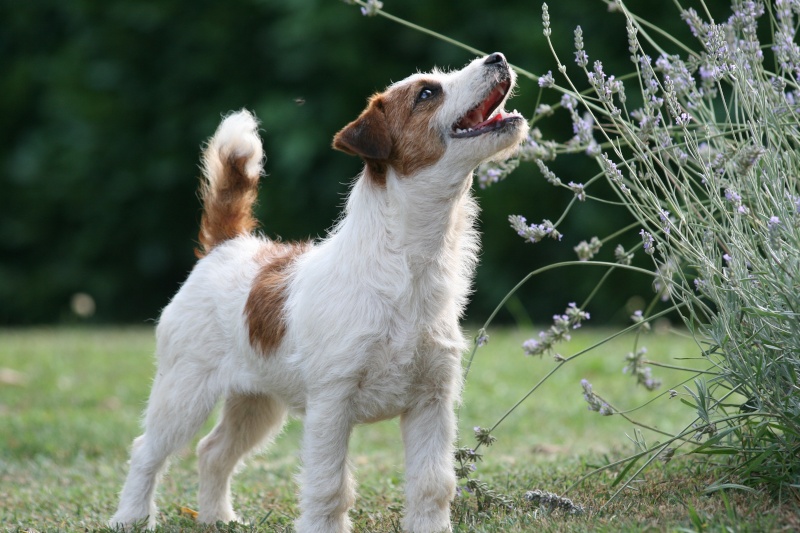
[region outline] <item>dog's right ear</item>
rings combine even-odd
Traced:
[[[388,122],[385,112],[384,104],[380,96],[375,96],[370,101],[368,106],[357,119],[347,125],[334,136],[333,147],[351,155],[356,155],[368,161],[387,161],[391,153],[392,145]]]

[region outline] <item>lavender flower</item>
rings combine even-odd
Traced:
[[[511,227],[517,231],[518,235],[522,237],[529,242],[536,243],[547,237],[557,240],[561,240],[562,236],[555,228],[551,221],[545,219],[541,224],[527,225],[526,218],[518,215],[510,215],[509,220]]]
[[[616,164],[610,159],[606,153],[602,153],[602,163],[605,175],[610,179],[616,183],[621,184],[623,179],[622,172],[618,168]]]
[[[643,229],[638,233],[642,236],[643,244],[643,248],[646,254],[653,255],[655,250],[654,245],[654,239],[652,235],[648,232]]]
[[[589,59],[587,53],[583,50],[579,50],[575,52],[575,60],[578,66],[584,68],[587,66]]]
[[[571,514],[584,514],[585,508],[581,505],[573,503],[569,498],[562,497],[550,492],[535,489],[524,494],[525,499],[536,505],[548,507],[550,509],[559,509]]]
[[[570,302],[566,310],[566,315],[568,319],[569,325],[574,329],[578,329],[581,325],[582,320],[588,320],[591,318],[589,313],[577,307],[576,302]]]
[[[593,257],[600,249],[603,243],[595,236],[589,242],[585,241],[581,241],[574,249],[580,261],[587,261]]]
[[[676,124],[680,126],[684,126],[688,125],[692,118],[689,114],[685,112],[681,112],[679,116],[676,117]]]
[[[576,50],[575,55],[575,59],[576,63],[579,67],[584,68],[588,65],[588,56],[584,49],[584,45],[583,41],[582,30],[578,25],[574,31],[575,47]]]
[[[579,143],[584,144],[589,144],[593,139],[592,132],[594,121],[591,115],[587,111],[582,118],[576,112],[572,112],[573,131]]]
[[[488,344],[489,338],[488,334],[485,333],[485,331],[481,330],[478,335],[475,342],[478,347],[481,347],[487,344]]]
[[[685,63],[677,56],[668,56],[662,55],[655,61],[655,68],[664,74],[665,80],[668,76],[672,83],[672,87],[676,95],[681,96],[689,95],[695,87],[695,80]]]
[[[548,71],[547,74],[541,76],[538,81],[538,85],[543,88],[549,88],[556,84],[551,71]]]
[[[541,341],[532,338],[527,340],[523,343],[522,347],[524,351],[527,355],[540,355],[544,353],[545,347]],[[540,336],[544,333],[540,332]]]
[[[662,381],[652,378],[652,368],[644,366],[644,357],[647,352],[647,348],[643,347],[634,353],[630,351],[626,356],[626,365],[623,369],[623,373],[630,374],[636,378],[638,384],[650,391],[657,389],[661,384]]]
[[[725,197],[727,201],[728,201],[736,207],[736,212],[740,214],[747,214],[749,210],[742,202],[742,197],[737,193],[728,187],[725,191]]]
[[[573,95],[569,93],[565,93],[561,98],[560,102],[563,107],[568,110],[576,110],[578,105],[578,100]]]
[[[662,301],[668,301],[672,293],[672,282],[674,274],[679,270],[675,260],[670,256],[666,261],[657,265],[655,272],[656,276],[653,282],[654,291],[659,295]]]
[[[543,2],[542,9],[542,15],[543,33],[545,37],[549,37],[551,35],[550,22],[549,9],[547,4]]]
[[[547,166],[542,160],[536,160],[536,163],[540,171],[548,182],[552,185],[557,186],[561,184],[560,180]]]
[[[366,0],[366,6],[361,6],[361,11],[362,15],[367,16],[375,16],[383,7],[383,3],[378,0]]]
[[[646,330],[650,330],[650,324],[646,321],[642,310],[636,310],[630,317],[632,321],[636,324],[641,324],[642,328]]]
[[[620,81],[616,80],[614,76],[607,77],[603,70],[601,61],[595,61],[593,67],[593,71],[588,73],[587,76],[601,102],[607,106],[610,110],[611,115],[615,118],[619,116],[620,111],[613,102],[612,95],[620,91],[622,85]]]
[[[638,33],[638,29],[634,25],[632,20],[628,19],[626,21],[626,30],[628,41],[631,61],[636,61],[637,54],[639,47],[639,45],[637,37]]]
[[[768,233],[770,244],[773,248],[777,249],[780,245],[779,234],[779,228],[781,224],[779,217],[772,215],[768,222]]]
[[[498,162],[491,162],[485,163],[478,167],[475,174],[480,188],[486,188],[502,180],[517,168],[519,164],[519,159],[507,159],[509,160]]]
[[[497,182],[501,180],[502,175],[502,171],[498,167],[494,166],[488,166],[479,168],[477,173],[479,185],[484,188],[492,184]]]
[[[645,106],[648,107],[648,100],[660,91],[660,86],[652,65],[652,59],[647,54],[638,55],[638,60],[643,86],[643,93],[645,97]]]
[[[584,399],[588,404],[588,410],[597,412],[603,416],[608,416],[613,414],[613,409],[605,402],[598,398],[592,389],[592,385],[585,379],[581,379],[581,385],[583,389],[583,395]]]
[[[706,26],[707,26],[702,20],[693,8],[689,8],[689,9],[681,13],[681,17],[689,26],[692,33],[695,38],[700,38],[707,33]]]
[[[774,38],[774,44],[772,48],[779,63],[781,70],[788,72],[794,71],[796,77],[800,66],[800,48],[796,42],[795,27],[791,6],[789,7],[790,2],[786,0],[776,0],[775,5],[775,14],[778,21],[778,28],[775,33]]]
[[[529,339],[523,343],[522,347],[526,354],[532,356],[542,355],[549,352],[558,361],[565,360],[554,349],[555,344],[562,341],[568,341],[571,337],[569,331],[580,328],[583,321],[590,319],[590,314],[578,307],[575,302],[570,302],[565,312],[561,315],[557,314],[553,316],[553,324],[548,330],[539,332],[538,339]]]
[[[668,236],[670,234],[671,224],[672,225],[670,212],[662,209],[659,213],[660,219],[663,225],[662,227],[664,234]]]
[[[496,440],[496,438],[490,434],[491,430],[487,428],[483,428],[479,426],[474,426],[474,431],[475,437],[478,443],[485,446],[491,446]]]
[[[616,262],[625,265],[631,265],[633,258],[633,252],[626,252],[622,245],[617,245],[614,251],[615,258]]]
[[[543,141],[541,132],[536,128],[531,128],[525,140],[519,146],[516,153],[517,162],[522,161],[553,160],[556,156],[556,151],[557,147],[555,141]]]
[[[570,181],[568,186],[578,200],[582,202],[586,200],[586,195],[585,191],[584,184],[580,183],[577,183]]]
[[[736,203],[741,203],[741,196],[734,191],[730,189],[726,189],[725,192],[725,197],[729,202]]]

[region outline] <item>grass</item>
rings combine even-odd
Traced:
[[[650,469],[606,509],[600,509],[611,493],[616,468],[588,480],[567,495],[588,510],[578,517],[529,505],[522,497],[526,490],[539,489],[563,494],[566,488],[592,468],[633,452],[632,426],[618,416],[602,417],[586,409],[579,381],[588,378],[597,392],[619,409],[633,407],[657,395],[634,386],[633,378],[621,374],[625,354],[633,349],[631,337],[617,339],[563,367],[493,432],[498,440],[479,465],[478,476],[516,501],[514,511],[478,512],[472,499],[460,497],[454,504],[453,520],[457,531],[513,532],[518,531],[744,531],[798,530],[798,502],[777,505],[765,493],[717,492],[707,496],[702,491],[713,478],[713,465],[680,459]],[[152,329],[45,329],[0,331],[0,530],[72,531],[100,529],[113,512],[126,469],[128,445],[139,432],[139,420],[154,369]],[[554,365],[552,361],[526,358],[519,346],[533,331],[490,330],[490,343],[478,351],[466,386],[461,415],[462,441],[471,444],[473,426],[490,427]],[[272,448],[251,460],[234,481],[234,498],[239,513],[253,525],[221,526],[222,531],[289,531],[297,513],[294,474],[297,470],[301,425],[293,420]],[[350,452],[360,482],[359,497],[352,515],[357,531],[398,531],[403,502],[402,450],[396,421],[356,428]],[[175,460],[159,491],[160,529],[205,531],[181,508],[194,508],[197,484],[195,456],[189,449]],[[664,395],[638,414],[647,423],[670,431],[692,420],[692,409]],[[651,358],[683,366],[698,352],[690,340],[652,332],[645,340]],[[604,331],[578,330],[564,355],[568,355],[603,338]],[[673,370],[653,369],[664,382],[663,390],[687,376]]]

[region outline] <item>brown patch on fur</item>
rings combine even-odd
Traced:
[[[204,208],[198,238],[201,247],[195,249],[195,254],[199,259],[208,254],[216,245],[242,234],[251,233],[259,224],[252,214],[252,207],[257,197],[259,175],[247,175],[246,168],[249,156],[238,156],[231,154],[222,161],[221,174],[215,177],[213,181],[205,179],[201,187],[201,196]]]
[[[421,169],[434,164],[442,157],[445,151],[445,142],[441,133],[430,125],[434,115],[444,100],[444,96],[438,83],[421,80],[409,85],[386,92],[386,100],[387,115],[393,147],[389,162],[402,176],[411,176]],[[430,100],[416,101],[417,96],[424,87],[434,85],[440,90]]]
[[[358,118],[350,123],[337,133],[333,142],[333,147],[351,155],[356,155],[368,160],[386,160],[390,156],[392,144],[385,112],[379,96],[373,96],[367,108],[362,112]]]
[[[280,344],[285,334],[286,328],[284,311],[287,295],[286,291],[290,273],[290,267],[299,256],[309,250],[311,246],[309,243],[296,243],[286,244],[269,242],[269,249],[265,250],[263,262],[260,270],[254,279],[245,307],[245,314],[249,331],[250,344],[266,356],[270,355]]]
[[[358,118],[339,131],[334,138],[333,147],[346,153],[362,157],[367,165],[369,177],[378,184],[384,185],[387,166],[394,167],[401,176],[410,176],[425,167],[433,164],[441,158],[445,150],[445,144],[441,134],[432,127],[431,120],[445,97],[438,83],[433,81],[419,80],[410,84],[392,88],[371,98],[367,107]],[[434,94],[426,100],[418,100],[417,96],[424,87],[434,88]]]

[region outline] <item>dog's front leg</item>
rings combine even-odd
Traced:
[[[406,508],[403,523],[404,530],[413,533],[438,533],[451,531],[450,512],[450,504],[455,494],[456,481],[454,467],[453,443],[455,439],[455,418],[453,408],[455,397],[455,384],[442,395],[441,390],[418,403],[401,417],[401,426],[405,448],[406,478]]]
[[[351,530],[350,520],[347,513],[354,503],[355,497],[354,481],[351,475],[347,457],[348,444],[353,425],[347,416],[345,402],[333,402],[328,397],[323,404],[317,404],[308,411],[305,419],[302,452],[303,466],[300,481],[300,516],[295,525],[297,533],[345,533]]]

